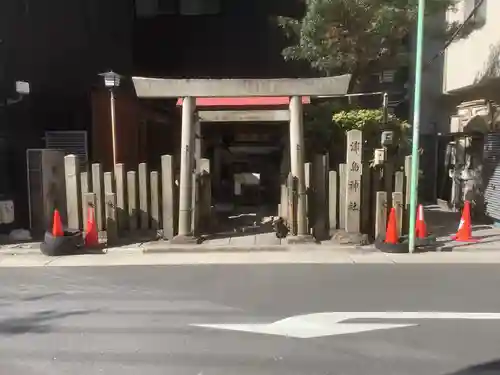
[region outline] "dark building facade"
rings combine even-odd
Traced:
[[[9,79],[24,79],[31,83],[34,92],[76,93],[87,90],[95,82],[97,73],[112,69],[125,75],[137,74],[178,77],[182,76],[199,77],[252,77],[293,76],[301,73],[282,60],[280,52],[286,41],[273,20],[276,15],[301,16],[300,0],[248,0],[244,1],[204,0],[51,0],[43,2],[28,0],[3,0],[0,5],[0,42],[2,86],[10,84]]]
[[[26,149],[47,147],[47,131],[69,131],[86,132],[88,161],[99,161],[109,168],[111,161],[111,144],[108,97],[98,74],[111,69],[125,76],[139,75],[164,77],[239,78],[303,77],[315,75],[305,64],[285,62],[280,52],[288,44],[276,23],[276,16],[300,17],[304,10],[304,0],[47,0],[43,2],[32,0],[1,0],[0,5],[0,103],[15,97],[14,84],[16,80],[29,81],[32,93],[21,101],[8,105],[0,104],[0,173],[10,177],[0,185],[0,195],[15,198],[17,227],[28,227],[26,168]],[[117,114],[119,161],[132,165],[145,161],[154,164],[162,153],[171,152],[178,143],[179,112],[174,101],[139,101],[125,82],[117,97]],[[380,82],[376,80],[370,90],[377,90]]]
[[[275,21],[277,15],[300,17],[303,11],[303,3],[299,0],[257,0],[247,1],[209,0],[160,0],[148,8],[149,0],[136,0],[136,18],[134,32],[134,67],[139,74],[184,77],[257,77],[296,76],[306,74],[305,70],[299,70],[296,65],[287,63],[283,60],[280,51],[287,44]]]
[[[2,146],[0,167],[3,181],[1,199],[14,199],[16,220],[12,227],[28,227],[28,200],[26,150],[30,148],[45,148],[45,131],[70,130],[90,131],[91,127],[90,89],[95,82],[97,73],[112,67],[127,72],[132,72],[132,58],[131,47],[133,24],[133,2],[126,0],[117,1],[51,0],[43,2],[29,0],[2,0],[0,4],[0,137]],[[31,94],[20,101],[16,101],[14,86],[16,80],[29,81]]]
[[[100,161],[109,157],[103,150],[109,149],[109,110],[98,74],[112,69],[126,76],[137,75],[172,77],[292,77],[306,74],[299,65],[284,62],[280,54],[285,41],[274,20],[277,15],[300,16],[302,7],[300,0],[248,0],[244,1],[214,0],[48,0],[43,2],[31,0],[2,0],[0,4],[0,103],[0,137],[1,173],[8,177],[0,186],[2,199],[14,199],[16,210],[16,227],[28,227],[28,216],[26,170],[26,150],[30,148],[43,148],[47,146],[47,131],[79,131],[87,133],[88,161]],[[148,157],[142,150],[150,146],[159,154],[169,147],[168,142],[162,143],[157,139],[176,139],[174,128],[167,125],[176,118],[175,103],[140,103],[126,89],[118,98],[118,126],[123,128],[121,141],[128,148],[124,153],[132,163],[147,161]],[[14,85],[16,80],[29,81],[31,88],[31,94],[16,103]]]

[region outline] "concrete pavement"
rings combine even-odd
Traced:
[[[306,246],[300,245],[290,245],[284,240],[280,240],[272,233],[221,238],[209,240],[200,245],[172,245],[165,241],[153,241],[133,242],[126,245],[108,248],[109,253],[117,251],[128,252],[163,253],[185,253],[234,252],[238,253],[245,252],[279,252],[308,250],[338,252],[360,252],[371,254],[377,251],[373,246],[359,246],[335,244],[330,241],[325,241],[319,244],[314,244]],[[500,228],[482,225],[475,225],[472,235],[478,240],[469,243],[459,242],[451,240],[451,231],[448,233],[438,232],[438,242],[437,251],[448,252],[471,252],[500,250]],[[29,242],[6,245],[0,245],[0,255],[35,255],[40,253],[40,242]]]
[[[387,254],[375,251],[356,250],[340,251],[321,250],[308,248],[302,248],[295,251],[224,252],[186,253],[179,252],[146,254],[138,250],[118,250],[112,249],[106,254],[91,254],[57,257],[48,257],[38,254],[0,255],[0,268],[23,267],[89,267],[157,265],[188,265],[221,264],[231,265],[246,264],[336,264],[385,264],[389,265],[414,264],[500,264],[500,251],[452,252],[432,252],[416,254]]]
[[[460,214],[442,210],[436,206],[428,206],[426,210],[426,219],[429,229],[439,237],[437,251],[419,254],[382,254],[372,246],[358,246],[334,244],[330,241],[325,241],[320,244],[305,245],[288,245],[286,241],[277,239],[274,233],[252,234],[239,233],[223,238],[213,238],[200,245],[172,245],[164,241],[148,241],[144,239],[121,246],[108,248],[105,255],[92,254],[63,257],[48,258],[40,254],[40,243],[36,242],[5,245],[0,245],[0,267],[85,266],[195,264],[233,264],[334,263],[374,264],[383,263],[393,264],[408,263],[448,263],[452,264],[463,263],[500,263],[500,228],[488,225],[477,224],[473,226],[473,235],[478,241],[467,243],[454,242],[450,236],[455,233]]]
[[[88,268],[41,268],[3,269],[0,287],[0,367],[2,373],[24,375],[53,374],[90,375],[94,374],[127,375],[201,374],[206,375],[320,375],[331,374],[354,375],[481,375],[498,373],[500,321],[492,320],[432,319],[356,319],[349,322],[351,326],[373,323],[406,323],[408,327],[315,338],[299,338],[202,328],[195,324],[240,323],[267,323],[305,314],[343,312],[361,312],[360,317],[370,312],[414,312],[500,313],[500,300],[496,298],[500,275],[497,265],[404,265],[290,264],[286,265],[218,265]]]
[[[279,251],[290,251],[303,250],[303,246],[289,245],[286,239],[281,240],[277,238],[274,233],[249,233],[239,232],[208,238],[200,245],[173,245],[165,241],[149,241],[150,236],[144,236],[121,246],[111,248],[109,251],[141,251],[149,253],[166,253],[179,252],[186,253],[191,252],[195,253],[220,252]],[[462,243],[453,241],[451,237],[456,232],[460,218],[460,214],[444,210],[436,206],[427,206],[425,212],[428,229],[438,237],[438,246],[437,250],[445,252],[471,252],[500,250],[500,228],[491,225],[477,224],[473,225],[473,236],[478,240],[470,243]],[[358,246],[337,244],[331,241],[323,241],[322,243],[312,245],[306,249],[325,250],[336,252],[355,251],[362,250],[369,253],[374,251],[373,246]],[[0,245],[0,254],[39,254],[40,242],[30,242],[6,245]]]

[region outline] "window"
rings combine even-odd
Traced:
[[[396,71],[394,70],[386,70],[379,74],[379,82],[382,83],[393,83],[394,81]]]
[[[210,15],[219,14],[221,11],[221,0],[135,0],[136,4],[136,12],[139,17],[152,17],[160,15],[173,15],[177,14],[184,15]]]
[[[157,0],[157,13],[160,14],[176,14],[177,12],[177,0]]]
[[[464,0],[464,23],[467,19],[478,27],[482,27],[486,23],[487,11],[487,0]],[[474,13],[470,19],[468,18],[474,11]]]
[[[159,0],[135,0],[136,16],[142,18],[153,17],[157,14],[158,10],[158,4]]]
[[[180,0],[180,15],[209,15],[216,14],[220,13],[220,0]]]

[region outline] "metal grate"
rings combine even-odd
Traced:
[[[486,215],[496,220],[500,220],[500,135],[499,131],[494,133],[490,133],[485,136],[484,153],[483,180],[485,185],[484,196]]]
[[[28,189],[28,196],[30,228],[35,228],[38,224],[36,218],[41,216],[43,211],[43,193],[42,170],[42,152],[37,149],[28,149],[26,153],[27,155],[27,167]]]
[[[85,168],[87,164],[88,160],[87,131],[47,131],[45,134],[45,148],[50,149],[62,150],[66,155],[71,154],[77,155],[80,162],[80,167]]]

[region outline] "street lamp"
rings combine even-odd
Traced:
[[[105,73],[101,73],[100,76],[103,77],[105,87],[109,90],[110,94],[110,102],[111,124],[112,144],[113,170],[117,163],[117,161],[116,154],[117,156],[116,139],[116,126],[115,103],[115,91],[120,85],[121,76],[113,71],[110,71]]]

